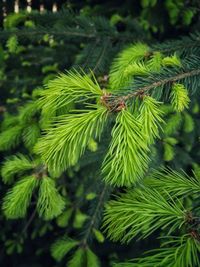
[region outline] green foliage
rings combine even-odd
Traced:
[[[162,61],[162,64],[165,66],[176,66],[180,67],[181,66],[181,62],[180,60],[176,55],[175,53],[173,56],[164,57]]]
[[[132,64],[127,66],[126,70],[124,72],[124,76],[128,77],[127,78],[127,82],[126,82],[128,85],[128,82],[132,76],[136,76],[139,75],[144,76],[142,75],[147,75],[149,71],[146,66],[142,63],[138,63],[134,62]]]
[[[142,102],[142,104],[140,108],[140,117],[142,128],[142,130],[147,137],[148,138],[147,140],[148,144],[151,144],[154,140],[154,139],[159,137],[159,130],[160,126],[163,122],[162,115],[163,117],[163,113],[160,108],[161,104],[161,103],[158,102],[153,98],[149,96],[145,96]]]
[[[97,229],[93,229],[93,232],[97,240],[101,243],[103,243],[105,239],[104,235],[98,230]]]
[[[56,261],[61,261],[67,254],[68,253],[78,245],[78,242],[67,237],[63,237],[63,238],[57,240],[51,247],[51,253],[53,257]]]
[[[95,254],[88,248],[86,250],[87,266],[88,267],[92,266],[95,267],[100,267],[100,263],[99,260]]]
[[[77,210],[75,216],[73,224],[73,227],[76,229],[82,228],[83,225],[88,217],[87,215],[83,213],[79,210]]]
[[[22,126],[20,125],[16,125],[12,127],[10,127],[6,130],[0,133],[0,151],[8,150],[11,149],[16,146],[20,142],[20,138],[22,131]]]
[[[141,130],[142,128],[141,122],[131,114],[129,110],[123,109],[117,116],[115,125],[112,131],[112,139],[109,148],[108,152],[104,160],[102,168],[102,172],[104,176],[105,181],[113,185],[121,186],[125,185],[130,186],[144,175],[144,173],[147,167],[148,159],[148,146],[144,141],[146,137]],[[131,163],[134,162],[134,164]]]
[[[174,110],[180,112],[184,110],[185,108],[189,108],[188,107],[190,100],[188,96],[188,94],[187,89],[183,86],[185,85],[179,84],[174,84],[172,87],[171,98],[172,104],[174,108]]]
[[[16,183],[13,188],[8,191],[3,201],[3,211],[7,218],[11,219],[22,218],[26,215],[28,206],[29,206],[31,199],[33,191],[37,186],[38,184],[38,180],[34,177],[36,176],[27,176],[21,180]]]
[[[14,265],[16,253],[22,253],[22,261],[19,255],[19,264],[34,265],[55,264],[49,261],[47,238],[53,243],[50,250],[54,259],[61,262],[56,265],[64,265],[72,267],[100,267],[101,261],[96,255],[102,256],[102,265],[106,267],[119,259],[138,257],[129,262],[120,264],[116,266],[160,266],[195,267],[199,266],[199,235],[200,231],[199,216],[199,147],[199,118],[198,95],[200,68],[200,54],[199,33],[193,30],[199,28],[195,5],[196,1],[170,0],[159,1],[147,0],[132,5],[124,4],[119,8],[109,2],[92,7],[89,0],[79,14],[65,11],[56,13],[44,12],[19,13],[8,16],[0,33],[1,44],[0,53],[1,118],[0,149],[3,158],[12,155],[3,163],[1,173],[3,183],[13,184],[11,189],[6,193],[7,185],[0,185],[3,201],[3,212],[0,218],[2,225],[0,240],[2,244],[1,257],[4,265]],[[133,242],[126,248],[118,244],[110,245],[100,230],[104,204],[106,204],[104,226],[110,239],[126,242],[139,238],[140,242]],[[171,40],[181,32],[192,32],[189,36]],[[5,220],[5,219],[24,218],[16,226],[16,222]],[[100,9],[110,18],[97,17]],[[59,232],[63,237],[54,242]],[[148,253],[140,256],[140,252],[145,249]],[[76,3],[65,5],[73,9]],[[26,217],[28,206],[31,212]],[[161,248],[148,251],[156,246]],[[31,258],[31,251],[36,253]],[[163,164],[168,168],[160,168]],[[163,29],[167,29],[166,36]],[[31,239],[31,250],[29,245]]]
[[[171,161],[173,160],[175,155],[174,156],[175,152],[173,146],[167,143],[164,143],[164,156],[163,156],[165,161]]]
[[[17,36],[14,35],[12,36],[8,39],[7,44],[6,43],[9,52],[12,53],[16,53],[18,46],[18,41]]]
[[[37,107],[37,103],[34,101],[30,101],[28,102],[22,107],[20,107],[19,112],[19,117],[20,121],[24,124],[29,123],[31,122],[33,117],[37,114],[38,110]]]
[[[187,133],[189,133],[193,131],[194,129],[194,121],[192,117],[189,113],[185,112],[184,113],[184,131]]]
[[[104,226],[108,234],[109,238],[115,241],[120,240],[123,242],[129,242],[133,238],[137,236],[139,238],[145,238],[151,234],[156,230],[160,228],[165,229],[168,235],[173,232],[184,224],[185,211],[181,203],[171,198],[170,195],[164,196],[157,190],[153,188],[143,188],[139,189],[134,189],[130,190],[126,193],[121,195],[117,200],[113,200],[107,205],[105,214],[104,219],[105,219]]]
[[[30,150],[33,148],[39,138],[41,134],[40,128],[38,124],[39,123],[32,122],[34,123],[30,123],[29,126],[26,127],[23,131],[23,141],[25,146]]]
[[[16,14],[16,13],[8,15],[5,20],[4,22],[4,26],[7,30],[7,28],[12,28],[16,27],[19,23],[24,21],[25,20],[27,15],[24,13],[23,12]]]
[[[173,239],[169,241],[164,242],[161,248],[152,250],[148,254],[150,255],[144,255],[142,258],[131,261],[133,262],[127,263],[120,263],[113,266],[117,267],[142,267],[157,266],[166,267],[164,266],[175,267],[181,267],[183,266],[188,267],[199,266],[200,264],[199,257],[198,252],[199,254],[200,248],[199,243],[188,235],[186,235],[180,238],[178,237],[173,237]]]
[[[68,266],[71,267],[75,267],[84,266],[85,258],[85,250],[83,248],[79,248],[79,250],[78,248],[69,262],[68,261]]]
[[[161,169],[160,171],[156,171],[151,174],[147,179],[146,183],[150,185],[153,185],[154,188],[164,193],[166,192],[170,194],[170,195],[174,197],[183,196],[193,193],[194,194],[198,193],[200,186],[200,178],[195,175],[194,176],[194,177],[188,175],[182,171],[183,172],[179,172],[169,169]]]
[[[125,86],[130,79],[129,80],[130,75],[136,75],[147,74],[147,71],[144,65],[143,66],[140,62],[145,56],[149,51],[149,49],[147,45],[142,43],[137,43],[127,48],[118,55],[112,64],[110,72],[110,85],[112,89],[118,89],[121,87]]]
[[[154,52],[149,59],[147,63],[148,68],[152,71],[155,72],[160,72],[162,66],[163,60],[162,62],[163,55],[159,52]]]
[[[8,183],[8,184],[12,183],[16,175],[21,175],[28,170],[34,169],[33,168],[33,163],[26,157],[22,154],[16,154],[18,155],[14,155],[8,158],[4,163],[1,170],[1,173],[3,180],[4,183]]]
[[[72,258],[68,263],[68,266],[73,267],[77,267],[84,266],[89,267],[91,266],[96,267],[100,267],[100,263],[98,258],[97,257],[90,249],[91,248],[84,248],[80,247],[74,254]]]
[[[80,157],[84,152],[91,138],[99,139],[102,132],[107,119],[107,108],[91,105],[89,110],[83,110],[69,114],[61,116],[57,119],[55,126],[49,130],[47,135],[42,138],[37,144],[35,150],[42,155],[42,157],[47,164],[49,168],[53,171],[57,172],[64,171],[67,167],[75,165]]]
[[[163,130],[166,135],[171,136],[169,135],[173,134],[180,129],[181,124],[182,120],[182,117],[180,113],[175,113],[168,117],[168,118],[165,125]]]
[[[55,183],[51,178],[47,177],[43,177],[40,182],[39,195],[37,203],[37,209],[40,217],[42,217],[46,220],[51,220],[51,219],[60,215],[63,210],[65,206],[65,204],[64,200],[60,194],[58,192],[55,186]]]
[[[57,78],[49,82],[47,86],[47,89],[41,92],[41,97],[38,104],[42,109],[45,114],[50,114],[54,115],[56,111],[61,108],[66,107],[72,102],[77,101],[83,101],[93,98],[95,98],[102,95],[102,91],[92,73],[91,74],[92,78],[84,73],[80,73],[75,70],[74,71],[70,71],[66,74],[62,74]]]
[[[56,221],[58,226],[63,228],[67,227],[68,224],[72,214],[73,210],[73,209],[68,207],[66,211],[62,212],[63,213],[59,216],[58,216]]]

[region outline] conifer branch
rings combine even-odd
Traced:
[[[101,63],[102,60],[106,51],[107,46],[108,46],[106,42],[105,43],[104,45],[100,56],[94,67],[92,71],[95,73],[95,72],[98,68]]]
[[[22,231],[22,235],[26,232],[28,228],[34,219],[36,215],[37,211],[37,209],[35,208],[27,222],[24,227]]]
[[[104,101],[108,108],[109,106],[111,111],[118,111],[120,106],[126,107],[125,106],[125,101],[135,97],[142,97],[146,94],[152,89],[157,88],[161,86],[165,86],[167,84],[176,82],[182,80],[186,78],[200,75],[200,69],[193,69],[191,70],[186,72],[180,73],[174,76],[160,80],[138,88],[133,92],[126,94],[128,95],[121,96],[117,96],[113,94],[107,94],[102,97],[104,97]]]
[[[143,94],[154,88],[161,86],[163,86],[168,83],[172,83],[183,79],[189,77],[200,75],[200,69],[195,69],[193,70],[179,74],[173,77],[167,78],[160,81],[154,82],[152,84],[139,88],[138,89],[136,92],[134,92],[122,97],[122,99],[126,101],[127,100],[133,97],[142,95]]]
[[[194,34],[196,35],[191,35],[188,37],[183,37],[182,40],[174,41],[170,41],[162,46],[160,45],[153,46],[152,51],[153,53],[154,51],[156,52],[158,51],[162,53],[169,54],[174,52],[177,51],[185,50],[186,51],[193,48],[198,47],[200,47],[200,38],[199,33]]]
[[[101,207],[102,206],[103,206],[105,201],[105,197],[109,189],[109,186],[105,184],[99,196],[98,201],[93,214],[90,220],[89,224],[87,228],[87,230],[82,241],[81,240],[81,244],[83,247],[87,246],[88,238],[89,238],[94,227],[97,221],[97,216]]]

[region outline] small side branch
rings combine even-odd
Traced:
[[[169,83],[173,83],[175,82],[189,77],[196,76],[200,75],[200,69],[193,69],[193,70],[175,75],[175,76],[163,79],[159,81],[154,82],[150,84],[139,88],[135,91],[128,94],[124,96],[116,96],[108,93],[103,96],[102,97],[102,104],[106,106],[108,109],[108,110],[116,112],[121,110],[121,109],[125,108],[126,105],[125,102],[130,99],[135,97],[139,97],[141,98],[149,92],[150,90],[160,86],[163,86]]]
[[[102,206],[103,204],[104,206],[104,201],[106,194],[108,190],[108,186],[105,184],[101,193],[100,193],[98,201],[95,209],[90,221],[89,225],[82,241],[80,244],[80,245],[84,247],[87,246],[88,239],[91,234],[92,230],[95,225],[96,224],[99,211]]]

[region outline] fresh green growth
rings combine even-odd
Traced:
[[[168,56],[163,58],[162,62],[163,66],[174,66],[181,67],[181,62],[179,58],[178,58],[176,54],[172,55],[174,56]]]
[[[78,242],[67,237],[63,237],[63,238],[57,240],[51,247],[51,253],[53,257],[56,261],[61,261],[67,254],[68,253],[78,245]]]
[[[161,71],[163,60],[162,62],[163,56],[160,52],[154,52],[153,55],[151,55],[147,63],[147,66],[151,71],[156,72],[160,72],[160,69]]]
[[[90,109],[86,110],[80,110],[79,113],[76,112],[58,117],[55,123],[55,126],[49,130],[47,135],[42,138],[37,144],[35,150],[42,155],[43,160],[48,164],[48,166],[52,171],[57,172],[64,171],[67,167],[75,165],[81,156],[84,152],[91,138],[99,139],[100,137],[107,119],[107,109],[104,107],[92,106],[91,104]]]
[[[145,75],[148,73],[148,69],[140,62],[148,53],[149,52],[149,48],[146,44],[142,43],[136,43],[138,44],[134,44],[127,48],[123,50],[113,62],[111,67],[110,74],[110,85],[112,89],[118,89],[128,84],[128,83],[131,79],[130,78],[134,75]]]
[[[164,143],[163,145],[164,153],[163,157],[166,162],[172,161],[174,159],[175,153],[174,147],[168,143]]]
[[[150,144],[154,142],[155,138],[158,138],[159,136],[159,131],[162,124],[164,122],[162,118],[163,114],[162,110],[161,109],[161,103],[158,102],[153,98],[149,96],[145,96],[142,101],[142,103],[140,107],[140,119],[142,127],[142,133],[143,131],[147,139],[148,144]]]
[[[182,118],[181,113],[177,112],[177,113],[174,114],[174,113],[167,118],[166,123],[163,128],[163,133],[164,131],[165,135],[169,136],[173,134],[179,130],[181,126]]]
[[[154,188],[160,191],[160,189],[163,194],[168,192],[171,196],[176,197],[181,196],[183,197],[192,193],[192,194],[196,194],[199,192],[200,186],[200,178],[194,174],[193,176],[189,176],[184,172],[178,172],[169,168],[167,169],[162,168],[161,170],[155,171],[145,180],[145,184],[150,185],[148,186],[153,185]]]
[[[186,133],[190,133],[194,130],[195,126],[195,125],[194,121],[192,117],[188,112],[184,112],[184,130]]]
[[[199,266],[199,256],[200,248],[198,230],[198,224],[195,223],[196,218],[191,210],[191,203],[183,202],[189,194],[194,196],[199,193],[200,185],[200,181],[198,176],[190,177],[183,172],[181,173],[168,169],[162,169],[151,174],[145,179],[143,186],[129,190],[116,199],[109,202],[106,206],[104,227],[107,232],[109,237],[113,240],[119,240],[122,242],[129,242],[135,237],[142,239],[147,237],[158,229],[165,232],[165,236],[161,236],[161,248],[150,251],[141,258],[137,258],[130,262],[116,264],[115,267],[143,266],[147,267],[153,264],[153,266],[178,266],[176,267],[186,266],[190,267],[195,266]],[[180,236],[176,236],[179,232]],[[181,204],[184,203],[185,207]]]
[[[83,248],[79,248],[79,250],[78,248],[69,262],[68,261],[68,266],[71,267],[75,267],[84,266],[86,259],[85,250]]]
[[[0,150],[18,149],[22,154],[10,157],[2,166],[3,183],[15,183],[3,200],[3,212],[8,219],[23,218],[24,224],[20,238],[11,237],[5,245],[8,254],[14,251],[21,252],[24,237],[28,237],[30,224],[34,229],[29,238],[40,238],[51,231],[52,240],[58,229],[68,234],[52,244],[51,253],[54,259],[70,267],[99,267],[100,263],[92,243],[93,239],[104,247],[106,232],[109,238],[115,241],[128,242],[140,239],[159,238],[160,247],[130,262],[120,264],[116,266],[157,266],[196,267],[200,266],[199,259],[199,192],[200,186],[197,162],[199,143],[198,116],[199,108],[197,95],[200,71],[199,46],[199,33],[183,38],[183,40],[164,42],[160,44],[145,43],[141,40],[119,53],[111,64],[112,57],[131,35],[126,33],[119,36],[117,21],[123,24],[128,20],[117,14],[110,22],[98,18],[88,22],[86,18],[76,17],[76,22],[67,14],[57,15],[66,23],[63,29],[60,22],[52,27],[48,27],[48,33],[44,35],[44,28],[36,29],[31,19],[27,24],[31,29],[21,29],[7,41],[7,51],[11,60],[24,49],[19,38],[27,31],[40,47],[44,43],[47,48],[44,61],[40,64],[41,55],[34,56],[37,60],[36,64],[26,60],[22,61],[24,75],[27,69],[32,71],[37,63],[41,68],[36,71],[45,77],[35,79],[39,84],[46,83],[45,88],[36,88],[32,93],[23,86],[19,89],[19,81],[13,79],[17,84],[12,93],[18,97],[8,100],[11,105],[11,115],[6,112],[1,126],[0,143]],[[54,60],[63,50],[66,54],[64,65],[72,69],[56,77],[56,73],[63,67]],[[101,232],[102,210],[106,202],[104,222],[105,236]],[[84,71],[71,68],[71,62],[76,58],[75,66],[83,63]],[[143,7],[155,7],[156,1],[142,1]],[[81,50],[80,55],[68,55],[73,51]],[[115,261],[118,253],[107,255]],[[173,166],[174,170],[167,168],[158,168],[163,165]],[[2,65],[0,77],[6,78]],[[29,205],[33,213],[26,217]],[[195,175],[192,176],[191,166],[195,166]],[[26,103],[23,107],[17,93]],[[36,252],[39,257],[46,247]],[[58,37],[63,30],[64,34],[61,41]],[[2,53],[0,48],[0,59],[8,54]],[[186,169],[190,175],[176,169]],[[78,37],[82,40],[81,45],[77,45]],[[194,108],[188,111],[190,101]],[[36,49],[30,45],[29,52]],[[191,15],[186,15],[186,20],[190,20]],[[68,43],[74,48],[68,50]],[[91,72],[88,62],[93,66]],[[28,14],[30,19],[35,14]],[[33,85],[28,81],[28,88]],[[113,194],[118,196],[113,201]],[[37,17],[36,24],[41,19]],[[132,28],[127,23],[126,28]],[[46,59],[49,63],[44,65]],[[36,218],[37,212],[40,218]],[[151,26],[153,31],[157,30]]]
[[[15,115],[7,114],[2,124],[2,131],[0,134],[0,151],[3,151],[10,150],[17,147],[19,145],[23,143],[28,150],[32,150],[32,149],[40,135],[40,125],[38,121],[38,118],[39,110],[35,101],[29,101],[22,107],[21,105],[18,109],[18,111],[17,115]]]
[[[105,227],[109,237],[114,241],[119,240],[123,242],[128,242],[135,237],[141,238],[145,238],[151,234],[158,229],[161,228],[166,230],[168,235],[172,233],[177,229],[178,229],[184,224],[185,212],[184,208],[178,200],[172,199],[170,195],[165,196],[157,190],[152,188],[142,188],[140,189],[134,189],[130,190],[126,193],[121,195],[117,200],[113,200],[107,205],[105,215],[105,220],[104,227]]]
[[[143,176],[148,164],[148,147],[145,141],[146,137],[142,131],[142,125],[139,120],[132,115],[130,111],[123,109],[117,116],[115,125],[112,131],[112,138],[108,152],[103,163],[102,170],[104,176],[105,181],[113,185],[122,186],[130,186]]]
[[[89,99],[94,99],[97,97],[102,95],[102,91],[93,74],[87,76],[84,72],[80,73],[76,70],[70,71],[66,74],[62,74],[57,78],[49,82],[45,90],[41,92],[41,97],[38,103],[39,107],[41,107],[44,115],[48,115],[55,116],[57,111],[62,108],[68,107],[70,103],[76,102],[85,101]]]
[[[11,53],[15,53],[17,52],[18,44],[18,40],[16,35],[12,35],[14,36],[11,36],[8,40],[6,44],[7,47],[9,52]]]
[[[39,126],[38,123],[34,122],[33,122],[29,124],[30,125],[26,127],[23,132],[23,141],[26,148],[32,150],[32,149],[37,142],[38,140],[41,135],[41,131]]]
[[[200,266],[199,255],[200,247],[199,242],[195,240],[189,235],[185,235],[181,237],[171,237],[171,241],[164,241],[161,248],[150,251],[147,255],[145,254],[142,258],[136,259],[130,262],[124,263],[115,264],[114,267],[141,267],[158,266],[163,267],[167,266],[172,267],[183,267],[181,266],[187,267]]]
[[[99,260],[95,254],[88,248],[86,250],[87,266],[88,267],[92,266],[95,267],[100,267],[100,263]]]
[[[55,217],[56,217],[61,214],[65,206],[65,204],[64,200],[60,194],[58,192],[55,186],[55,181],[48,177],[43,177],[40,182],[39,195],[37,203],[37,209],[40,217],[44,218],[46,220],[50,220]]]
[[[99,260],[95,254],[91,251],[89,247],[84,248],[80,247],[74,254],[70,261],[68,262],[68,266],[71,267],[77,267],[84,266],[89,267],[91,266],[96,267],[100,267],[100,263]]]
[[[10,127],[6,130],[0,133],[0,151],[9,150],[18,145],[20,141],[20,137],[22,132],[22,126],[20,125],[16,125],[12,127]]]
[[[175,84],[172,86],[171,97],[171,101],[175,111],[181,112],[182,111],[186,108],[188,108],[190,100],[188,96],[188,92],[186,88],[185,88],[183,84]]]
[[[12,189],[10,189],[4,198],[3,205],[3,210],[7,218],[11,219],[22,218],[26,215],[28,206],[29,206],[31,199],[33,191],[37,186],[38,184],[38,180],[33,176],[27,176],[21,180],[16,183]]]
[[[28,170],[30,170],[34,168],[33,163],[26,157],[22,154],[18,154],[10,157],[5,161],[1,170],[1,173],[3,180],[4,183],[9,183],[9,184],[13,182],[16,175],[20,176],[21,175]]]

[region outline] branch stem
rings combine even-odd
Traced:
[[[81,245],[83,246],[87,246],[87,241],[89,237],[96,222],[97,215],[101,206],[102,205],[104,201],[103,200],[105,195],[108,188],[108,186],[106,185],[104,185],[103,189],[99,196],[98,202],[94,212],[91,218],[90,223],[83,240],[82,239]]]
[[[168,78],[155,82],[152,83],[152,84],[136,89],[138,90],[134,92],[126,95],[121,98],[122,99],[125,101],[131,98],[142,94],[147,92],[152,89],[156,87],[163,86],[168,83],[175,82],[177,81],[188,77],[200,75],[200,69],[196,69],[191,71],[179,74],[173,77]]]

